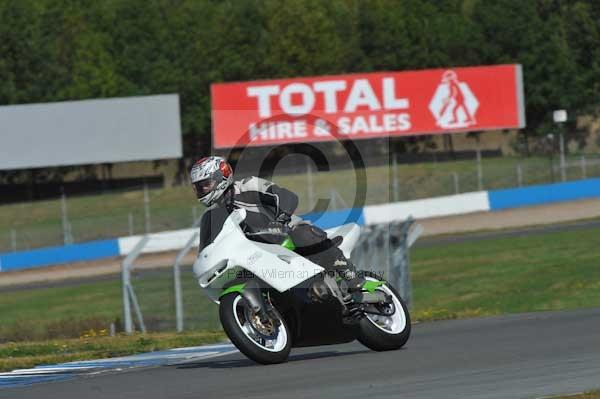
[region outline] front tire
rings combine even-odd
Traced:
[[[227,336],[242,353],[255,362],[262,364],[273,364],[285,362],[289,355],[291,348],[291,336],[290,331],[283,318],[275,308],[271,313],[279,319],[279,325],[264,325],[258,321],[243,297],[238,293],[232,293],[221,298],[219,309],[220,321]]]
[[[409,338],[411,330],[411,326],[410,315],[406,305],[396,290],[387,283],[377,288],[377,289],[391,295],[395,310],[394,314],[388,317],[372,315],[367,314],[360,322],[360,332],[357,340],[370,349],[376,351],[382,351],[397,350],[404,346]]]

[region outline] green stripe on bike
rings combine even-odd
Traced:
[[[367,291],[371,293],[373,292],[379,287],[385,284],[385,282],[379,281],[375,281],[367,280],[363,285],[362,289]]]
[[[281,245],[289,250],[294,251],[296,247],[295,246],[295,245],[289,236],[283,241],[283,242]]]
[[[230,293],[238,292],[241,294],[246,284],[247,283],[243,283],[239,284],[233,285],[225,289],[219,296],[219,298],[220,298]]]

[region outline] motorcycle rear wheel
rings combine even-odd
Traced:
[[[271,313],[278,318],[279,325],[274,324],[261,324],[257,316],[253,314],[245,299],[238,293],[231,293],[221,298],[219,309],[220,320],[226,334],[232,342],[242,353],[255,362],[262,364],[273,364],[285,362],[288,358],[291,348],[292,337],[289,329],[283,318],[275,308]]]
[[[387,294],[392,296],[395,309],[395,313],[389,317],[372,315],[366,315],[360,322],[360,332],[358,337],[358,341],[368,348],[375,351],[386,351],[399,349],[404,346],[410,337],[411,327],[410,315],[406,305],[401,297],[395,289],[387,283],[377,288]]]

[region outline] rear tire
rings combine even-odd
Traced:
[[[272,312],[279,318],[280,326],[274,327],[273,340],[264,340],[265,335],[261,334],[251,322],[248,318],[249,312],[249,308],[244,298],[238,293],[233,293],[224,296],[220,301],[219,312],[221,323],[226,334],[233,343],[242,353],[255,362],[262,364],[273,364],[285,362],[289,355],[291,348],[291,336],[290,331],[283,318],[275,308]]]
[[[358,341],[368,348],[375,351],[382,351],[397,350],[404,346],[410,337],[411,327],[410,316],[406,305],[396,290],[387,283],[377,289],[392,296],[395,307],[395,313],[387,321],[382,317],[367,315],[360,322],[360,332],[358,337]],[[395,320],[390,320],[395,316]]]

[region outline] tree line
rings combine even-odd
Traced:
[[[313,75],[509,63],[523,64],[527,119],[526,135],[543,135],[551,128],[551,110],[561,108],[569,109],[571,116],[594,113],[600,100],[600,1],[590,0],[223,0],[0,0],[0,105],[176,92],[180,94],[185,148],[189,154],[210,149],[210,84],[214,82],[280,78]]]

